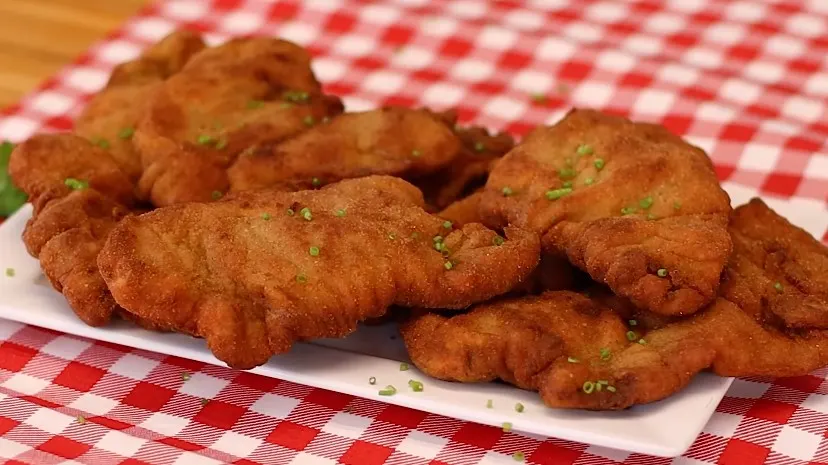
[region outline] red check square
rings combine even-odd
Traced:
[[[123,403],[129,405],[151,411],[158,411],[170,400],[175,393],[173,390],[152,384],[147,382],[142,381],[137,383],[127,396],[123,399]]]
[[[728,443],[719,459],[718,464],[723,465],[757,465],[764,464],[767,457],[770,451],[766,448],[740,439],[731,439]]]
[[[283,421],[276,426],[266,439],[268,442],[299,451],[303,450],[320,431],[288,421]]]
[[[63,436],[54,436],[36,448],[37,449],[63,458],[72,459],[76,458],[88,451],[92,446],[78,442]]]
[[[4,369],[9,371],[16,372],[20,371],[38,352],[36,349],[34,349],[7,341],[0,344],[0,369]]]
[[[785,424],[797,409],[795,405],[785,403],[772,400],[762,399],[758,399],[750,410],[749,409],[745,416],[772,421],[781,424]]]
[[[347,465],[379,465],[385,463],[386,459],[393,453],[393,449],[386,447],[362,441],[355,441],[340,459],[340,463]]]
[[[204,424],[227,430],[231,429],[238,420],[248,409],[220,401],[213,400],[205,405],[194,417],[195,420]]]
[[[101,369],[77,362],[71,361],[66,366],[54,380],[54,383],[83,392],[88,392],[103,376],[106,372]]]
[[[490,426],[472,423],[467,423],[451,437],[455,441],[471,445],[484,449],[489,449],[496,444],[503,434],[502,430]]]

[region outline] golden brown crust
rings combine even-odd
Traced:
[[[205,47],[204,43],[198,34],[188,31],[175,31],[148,49],[135,60],[118,65],[114,70],[106,87],[91,99],[75,123],[75,132],[86,139],[104,145],[111,156],[125,174],[134,182],[138,179],[142,170],[141,161],[132,144],[130,131],[134,129],[144,110],[146,101],[161,82],[181,69],[191,56]]]
[[[452,203],[443,210],[439,212],[439,216],[453,222],[457,225],[482,222],[479,213],[479,206],[482,196],[482,192],[476,192],[466,197],[458,200]]]
[[[431,173],[449,164],[459,156],[461,151],[460,141],[443,122],[428,110],[414,110],[397,107],[390,107],[364,112],[342,114],[278,145],[265,145],[254,147],[239,157],[229,171],[230,187],[232,191],[239,191],[283,186],[288,190],[316,187],[343,179],[379,174],[407,177]]]
[[[690,314],[712,301],[716,294],[721,273],[732,248],[726,225],[730,209],[728,197],[719,186],[710,161],[703,152],[658,126],[638,123],[588,110],[575,110],[553,127],[536,129],[498,163],[489,178],[480,207],[486,224],[495,227],[510,223],[540,233],[545,251],[563,256],[617,293],[629,298],[638,306],[663,314]],[[663,268],[668,274],[662,277],[656,273]]]
[[[427,204],[430,210],[439,210],[444,209],[454,202],[483,186],[494,163],[514,146],[513,138],[507,133],[490,133],[484,128],[476,126],[462,127],[453,124],[454,118],[450,115],[443,113],[438,115],[448,124],[453,125],[455,134],[462,143],[462,150],[458,157],[438,171],[429,175],[412,178],[412,182],[422,190]]]
[[[43,271],[55,289],[63,293],[70,306],[81,320],[92,326],[107,324],[113,313],[119,310],[97,269],[97,255],[111,229],[128,213],[135,200],[132,194],[133,186],[114,161],[106,152],[80,137],[70,134],[36,135],[18,146],[11,155],[9,166],[11,175],[17,185],[29,195],[35,205],[35,214],[28,222],[22,238],[30,254],[39,259]],[[89,183],[89,188],[73,190],[63,182],[68,178]]]
[[[342,105],[338,98],[324,95],[310,68],[310,57],[304,49],[287,41],[265,38],[234,39],[218,47],[205,49],[192,57],[183,70],[165,81],[152,96],[134,137],[134,143],[141,156],[144,172],[139,182],[139,193],[159,206],[191,201],[209,201],[218,193],[225,194],[229,187],[226,171],[240,153],[253,146],[278,143],[303,131],[310,126],[342,111]]]
[[[98,260],[103,275],[117,302],[132,313],[166,327],[204,337],[217,357],[235,367],[248,368],[265,362],[271,355],[286,352],[295,341],[321,337],[342,337],[353,331],[360,320],[381,316],[390,305],[461,308],[502,293],[524,278],[538,262],[539,244],[536,235],[509,228],[504,244],[494,245],[495,233],[476,223],[459,229],[446,228],[441,218],[424,213],[421,193],[413,186],[397,178],[378,176],[345,181],[317,190],[288,193],[271,191],[241,192],[219,202],[173,206],[124,220],[112,233]],[[434,248],[433,236],[445,236],[446,258]],[[308,207],[313,219],[308,222],[300,211]],[[319,247],[315,256],[310,247]]]
[[[412,360],[419,369],[436,378],[466,382],[476,382],[500,379],[525,389],[539,390],[545,403],[557,408],[617,409],[661,399],[684,387],[696,373],[709,365],[713,353],[701,344],[688,344],[680,348],[670,341],[652,341],[648,344],[639,344],[638,340],[644,334],[636,334],[632,341],[628,335],[629,328],[614,312],[583,295],[566,290],[479,305],[467,314],[447,318],[436,314],[420,313],[401,326],[401,333]],[[585,383],[591,383],[591,387],[585,393]]]

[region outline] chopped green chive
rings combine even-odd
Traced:
[[[505,432],[510,432],[512,429],[512,424],[509,422],[506,422],[502,423],[502,431]]]
[[[606,380],[598,380],[595,382],[599,385],[607,385],[610,383]]]
[[[638,338],[638,336],[636,332],[632,331],[628,331],[626,334],[627,339],[632,342],[632,341],[636,341]]]
[[[187,381],[191,379],[191,373],[184,371],[186,372],[182,372],[181,377],[182,381]]]
[[[647,341],[646,340],[642,338],[643,339],[639,339],[638,343],[642,345],[646,345],[647,343]]]
[[[507,187],[503,187],[501,191],[503,195],[503,196],[508,197],[512,195],[513,195],[513,191],[510,187],[506,186]]]
[[[593,149],[590,145],[586,144],[580,144],[576,149],[576,154],[580,156],[589,155],[593,153]]]
[[[450,221],[447,220],[443,222],[442,226],[446,229],[451,229],[453,225],[454,224]]]
[[[590,177],[584,180],[584,184],[587,185],[592,185],[594,182],[594,178]]]
[[[295,211],[291,208],[289,208],[286,210],[286,214],[289,216],[293,216],[295,215]]]
[[[319,187],[321,184],[321,182],[319,178],[315,177],[313,177],[311,182],[314,187]]]
[[[264,106],[264,101],[260,100],[249,100],[246,105],[248,109],[256,109],[260,108]]]
[[[299,283],[303,284],[307,282],[307,277],[303,274],[297,274],[296,277],[296,281]]]
[[[648,213],[646,217],[649,220],[653,220],[657,219],[657,216],[652,213]]]
[[[601,392],[603,388],[603,385],[599,384],[601,383],[596,383],[595,386],[595,391],[597,392]]]
[[[628,215],[633,214],[638,210],[634,207],[625,207],[621,209],[621,214],[624,215]]]
[[[525,408],[523,404],[521,403],[516,403],[515,406],[515,411],[519,413],[520,413],[524,412]]]
[[[395,387],[391,385],[387,385],[386,387],[378,392],[379,395],[384,396],[392,396],[397,393],[397,391]]]
[[[547,102],[547,98],[544,94],[538,93],[536,93],[531,95],[532,101],[538,104],[544,104]]]
[[[441,242],[434,242],[434,246],[435,250],[440,251],[442,251],[444,244]]]
[[[320,251],[319,247],[315,246],[311,246],[309,249],[309,254],[314,257],[319,256],[320,252]]]
[[[409,380],[408,383],[409,387],[415,392],[422,392],[423,390],[423,383],[419,381],[413,380]]]
[[[616,388],[615,387],[610,385],[606,387],[607,391],[614,393],[616,392]]]
[[[197,139],[197,143],[200,145],[206,145],[211,144],[215,142],[215,138],[209,135],[199,135]]]
[[[593,163],[596,169],[600,171],[601,170],[604,168],[605,164],[604,160],[600,158],[596,159],[595,159]]]
[[[653,197],[649,196],[644,198],[639,201],[639,207],[644,210],[649,209],[653,204],[654,202]]]
[[[601,348],[599,352],[600,356],[600,358],[604,361],[605,361],[609,360],[612,356],[611,351],[609,348]]]
[[[416,157],[420,157],[422,154],[420,150],[414,149],[413,151],[412,149],[411,155],[416,158]]]
[[[311,211],[308,207],[304,207],[299,212],[302,217],[307,221],[311,221],[313,217]]]
[[[547,191],[545,195],[548,200],[556,200],[568,195],[572,192],[572,188],[563,187],[565,188],[561,188]]]
[[[392,232],[391,232],[389,233],[388,234],[388,238],[391,240],[395,240],[397,236],[396,237],[396,233]]]
[[[567,360],[570,363],[579,363],[579,359],[578,359],[574,357],[568,357]]]
[[[583,383],[582,388],[583,392],[587,394],[590,394],[594,391],[595,387],[595,383],[594,383],[590,381],[587,381]]]
[[[573,178],[578,175],[577,174],[577,173],[574,169],[570,168],[561,168],[558,173],[560,178],[563,179],[568,179]]]
[[[779,282],[775,282],[773,286],[776,291],[781,293],[783,291],[783,287],[781,283]]]
[[[219,191],[213,191],[211,194],[212,201],[213,200],[218,200],[222,198],[223,197],[223,193]]]
[[[451,270],[453,267],[454,266],[452,262],[450,261],[445,261],[444,264],[444,268],[447,270]]]
[[[402,362],[400,365],[399,370],[402,371],[406,371],[410,368],[408,363]]]
[[[87,421],[85,417],[81,415],[78,415],[76,418],[77,423],[82,424],[86,423],[86,421]]]
[[[525,456],[524,452],[518,451],[519,452],[515,452],[512,456],[515,461],[524,461],[525,457]]]
[[[680,209],[682,205],[681,202],[677,201],[676,200],[673,204],[673,207],[675,210],[679,210]]]
[[[5,273],[6,276],[9,277],[14,277],[15,275],[15,269],[13,268],[6,268]]]
[[[263,213],[261,216],[262,219],[266,221],[268,221],[272,218],[271,214],[267,213]]]
[[[283,93],[283,97],[286,101],[296,103],[301,103],[305,102],[309,100],[309,93],[304,91],[287,91]]]
[[[200,401],[200,402],[202,406],[206,406],[209,402],[209,399],[203,398]]]
[[[488,399],[486,405],[486,407],[490,409],[493,408],[493,403],[492,399]]]
[[[109,149],[110,145],[109,141],[103,138],[97,138],[94,143],[98,146],[103,149]]]
[[[566,188],[572,188],[573,186],[573,182],[571,181],[567,181],[563,183],[563,187]]]
[[[504,238],[498,235],[496,235],[493,239],[492,241],[495,246],[500,246],[505,242]]]
[[[668,273],[667,269],[663,268],[661,268],[657,270],[657,276],[663,278],[667,276],[668,274]]]
[[[628,322],[630,326],[637,326],[638,323],[637,320],[631,319],[633,320],[629,320]]]
[[[486,150],[485,144],[481,142],[476,142],[474,146],[474,150],[477,152],[482,152]]]
[[[73,178],[66,178],[63,183],[72,190],[81,190],[85,189],[89,187],[89,182],[85,180],[81,180]]]
[[[307,126],[312,126],[315,124],[315,120],[313,116],[309,115],[303,118],[303,123]]]
[[[121,129],[118,134],[118,137],[125,140],[133,137],[135,130],[133,127],[128,127]]]
[[[335,216],[339,217],[343,217],[346,216],[346,211],[343,209],[339,209],[335,211]]]

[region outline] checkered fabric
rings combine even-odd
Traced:
[[[353,0],[279,1],[193,0],[161,2],[150,6],[18,104],[0,113],[0,139],[22,140],[39,130],[67,130],[90,93],[102,87],[112,66],[137,55],[142,48],[180,25],[199,29],[213,42],[244,34],[279,35],[309,47],[315,57],[314,68],[329,92],[343,96],[349,109],[358,110],[386,103],[458,108],[462,120],[523,134],[534,125],[556,121],[572,106],[589,106],[661,123],[706,149],[714,160],[719,177],[783,197],[828,198],[828,60],[828,0],[643,0],[450,1],[407,0],[364,2]],[[524,435],[210,365],[94,341],[0,320],[0,458],[11,463],[117,463],[440,464],[513,463],[511,455],[521,451],[528,463],[555,464],[828,464],[828,369],[797,378],[737,380],[696,442],[682,458],[664,459]]]

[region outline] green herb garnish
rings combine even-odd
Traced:
[[[118,132],[118,137],[125,140],[127,139],[131,139],[135,133],[135,129],[132,127],[125,127]]]
[[[343,209],[339,209],[335,211],[335,216],[339,217],[343,217],[346,216],[346,211]]]
[[[408,383],[409,387],[415,392],[422,392],[423,390],[423,383],[419,381],[413,380],[409,380]]]
[[[605,164],[604,160],[600,158],[596,159],[595,159],[593,163],[595,167],[598,171],[602,170],[604,168]]]
[[[593,153],[593,149],[590,145],[586,144],[580,144],[576,149],[576,154],[580,156],[589,155]]]
[[[492,241],[495,246],[500,246],[505,242],[504,238],[498,235],[496,235],[493,239]]]
[[[525,457],[525,456],[524,452],[518,451],[512,455],[513,460],[518,461],[524,461]]]
[[[485,144],[481,142],[476,142],[474,146],[474,150],[477,152],[482,152],[486,150]]]
[[[626,334],[626,338],[630,341],[634,341],[638,339],[638,336],[636,332],[632,331],[628,331]]]
[[[314,125],[315,124],[315,120],[313,116],[309,115],[303,118],[303,124],[304,124],[309,127]]]
[[[266,221],[268,221],[273,217],[268,213],[263,213],[261,216],[262,219]]]
[[[556,200],[561,198],[571,193],[573,189],[568,187],[564,187],[558,189],[550,190],[545,193],[546,198],[550,200]]]
[[[81,180],[73,178],[67,178],[64,180],[64,184],[68,187],[73,190],[81,190],[85,189],[89,187],[89,182],[85,180]]]
[[[309,254],[314,257],[319,256],[320,252],[320,248],[316,246],[311,246],[309,249]]]
[[[590,381],[587,381],[583,383],[582,388],[583,392],[587,394],[590,394],[594,391],[595,387],[595,383],[594,383]]]
[[[224,194],[222,192],[218,191],[213,191],[211,194],[212,201],[213,200],[218,200],[222,198]]]
[[[296,91],[290,90],[292,91],[287,91],[283,93],[283,97],[286,101],[296,103],[303,103],[309,101],[309,93],[305,91]]]
[[[5,275],[8,277],[14,277],[16,272],[14,268],[6,268],[5,271]]]
[[[599,352],[600,356],[600,358],[604,361],[608,361],[611,357],[612,356],[611,351],[609,348],[601,348]]]
[[[212,136],[204,134],[198,136],[197,141],[198,145],[207,145],[215,143],[216,139]]]
[[[512,424],[509,422],[506,422],[502,423],[502,431],[505,432],[510,432],[512,428]]]
[[[662,278],[667,277],[668,273],[667,269],[663,268],[661,268],[657,270],[657,276]]]
[[[516,403],[515,406],[515,411],[519,413],[522,413],[525,409],[524,405],[521,403]]]
[[[308,207],[304,207],[299,212],[302,217],[307,221],[311,221],[313,217],[312,218],[312,213],[310,209]]]
[[[570,363],[579,363],[579,359],[578,359],[574,357],[568,357],[567,360]]]
[[[410,367],[408,363],[402,362],[400,365],[399,370],[401,371],[405,371],[409,370]]]
[[[775,282],[773,286],[776,291],[781,293],[783,291],[783,287],[781,283],[779,282]]]
[[[296,275],[296,281],[301,284],[303,284],[307,282],[307,278],[303,273],[302,275],[301,273]]]
[[[384,396],[392,396],[397,393],[397,391],[395,387],[391,385],[388,385],[383,389],[378,392],[379,395]]]
[[[501,191],[503,195],[503,196],[508,197],[512,195],[513,195],[513,191],[510,187],[506,186],[507,187],[503,187]]]
[[[649,209],[653,204],[654,202],[653,197],[649,196],[644,198],[639,201],[639,207],[644,210]]]
[[[8,167],[9,159],[14,148],[14,144],[6,141],[0,143],[0,217],[10,216],[22,206],[27,200],[27,195],[22,191],[16,188],[11,179],[8,173]]]

